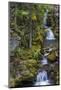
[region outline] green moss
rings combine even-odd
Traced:
[[[33,45],[31,50],[32,52],[32,58],[36,60],[39,60],[40,53],[41,47],[40,45]]]
[[[12,82],[12,86],[14,87],[20,83],[20,86],[22,81],[26,81],[27,80],[29,81],[29,80],[33,80],[37,74],[37,72],[40,66],[40,64],[39,64],[39,56],[40,56],[41,45],[37,44],[36,45],[32,45],[32,48],[20,48],[20,47],[18,47],[15,49],[15,51],[14,51],[14,56],[15,57],[13,61],[13,65],[14,65],[13,72],[11,73],[12,75],[13,73],[15,74],[15,78],[14,78],[14,81]],[[17,71],[19,72],[19,76],[16,74],[17,73]],[[16,71],[14,72],[14,71]],[[14,83],[13,83],[14,82]]]
[[[48,60],[51,61],[55,61],[56,60],[56,56],[55,51],[51,51],[48,56]]]
[[[29,80],[27,81],[34,79],[37,73],[39,66],[39,64],[37,60],[33,59],[21,60],[20,58],[20,61],[17,57],[16,59],[18,63],[16,63],[14,61],[14,65],[15,64],[13,70],[11,74],[13,74],[14,73],[15,75],[14,80],[11,80],[11,86],[14,87],[17,85],[17,82],[21,82],[24,81]],[[17,74],[17,70],[19,73],[19,77]],[[13,72],[14,70],[15,72]],[[11,75],[11,76],[12,76],[13,75]],[[20,85],[21,85],[22,84],[20,84]],[[19,84],[19,83],[18,83],[18,84]]]
[[[35,41],[37,45],[38,42],[39,45],[42,41],[43,44],[44,36],[44,32],[43,34],[42,30],[37,30],[36,37],[35,35],[34,43]]]
[[[14,54],[15,52],[15,56],[23,60],[33,59],[38,60],[39,58],[41,47],[41,45],[32,45],[32,48],[28,49],[30,48],[20,48],[18,47],[16,48]]]

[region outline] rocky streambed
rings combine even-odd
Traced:
[[[58,50],[58,44],[56,43],[58,43],[54,37],[54,35],[52,38],[52,35],[50,40],[50,38],[48,34],[47,33],[48,37],[47,35],[48,39],[49,40],[45,40],[44,45],[44,50],[42,51],[44,51],[42,55],[42,58],[40,60],[41,67],[38,72],[36,80],[35,86],[38,86],[43,85],[41,86],[46,85],[58,85],[59,83],[59,57],[58,53],[59,55]],[[53,32],[52,31],[52,33],[53,33]]]

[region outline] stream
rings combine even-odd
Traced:
[[[42,66],[43,67],[39,69],[36,77],[36,82],[35,80],[34,86],[42,85],[40,86],[49,85],[54,85],[54,79],[53,81],[50,77],[49,79],[48,69],[47,71],[45,67],[46,65],[49,70],[49,67],[48,67],[50,64],[47,58],[48,55],[50,51],[54,50],[53,49],[56,42],[56,39],[52,30],[50,26],[48,25],[46,19],[47,21],[48,10],[46,10],[46,12],[44,16],[44,27],[46,31],[46,37],[44,41],[43,47],[46,48],[48,48],[48,52],[44,52],[41,59],[40,58],[40,63]],[[19,37],[15,36],[17,37],[14,37],[10,38],[10,51],[13,51],[18,45],[19,47],[19,43],[21,39],[21,37],[19,40]],[[52,45],[53,47],[53,48],[51,47]]]
[[[49,51],[50,51],[53,49],[49,46],[52,44],[53,46],[53,42],[54,44],[56,39],[51,29],[51,27],[50,27],[46,24],[47,22],[46,21],[48,13],[48,11],[47,9],[44,17],[44,26],[46,30],[46,38],[44,42],[44,44],[45,46],[43,47],[49,47]],[[49,76],[47,70],[45,70],[45,68],[40,68],[40,70],[37,75],[36,79],[35,86],[42,85],[42,86],[45,85],[52,85],[53,84],[53,80],[49,79]],[[46,65],[50,64],[49,63],[47,57],[47,55],[50,53],[44,53],[42,57],[42,60],[40,60],[40,64],[44,66],[43,67]]]

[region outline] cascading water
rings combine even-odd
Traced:
[[[47,72],[45,69],[42,69],[42,71],[38,72],[37,79],[36,79],[36,82],[35,85],[51,85],[53,83],[51,82],[52,80],[49,80]],[[50,27],[47,25],[47,21],[46,20],[47,20],[48,10],[47,9],[45,15],[44,15],[44,26],[46,28],[46,39],[44,39],[48,41],[48,43],[50,43],[51,44],[52,42],[51,41],[55,41],[55,38],[50,26]],[[43,65],[44,66],[48,64],[47,56],[49,53],[46,53],[42,56],[41,65]],[[53,49],[49,48],[49,51],[51,51]],[[51,42],[51,43],[50,42]],[[48,45],[47,45],[48,46]]]
[[[46,28],[46,39],[49,40],[54,40],[55,38],[53,33],[51,29],[52,28],[48,26],[47,19],[48,13],[48,9],[47,9],[45,14],[44,17],[43,24],[44,22],[44,28]]]
[[[50,85],[50,81],[48,79],[47,71],[44,70],[40,72],[39,73],[37,76],[37,83],[36,81],[35,85]]]
[[[44,55],[42,61],[41,59],[41,64],[44,65],[48,64],[48,63],[47,59]]]
[[[46,27],[47,21],[48,9],[47,9],[45,14],[44,15],[44,20],[43,21],[44,27]]]
[[[47,27],[46,32],[47,32],[46,35],[46,39],[49,40],[55,40],[54,34],[53,33],[50,27]]]
[[[50,85],[50,80],[48,79],[48,75],[46,70],[42,69],[44,70],[42,70],[38,73],[37,78],[35,85]],[[45,55],[42,57],[41,64],[43,65],[47,65],[48,63],[47,57]],[[46,53],[46,55],[47,55],[47,54]]]

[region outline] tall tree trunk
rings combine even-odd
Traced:
[[[32,46],[32,31],[31,29],[29,36],[29,48],[33,47]]]
[[[17,20],[16,16],[17,4],[15,2],[15,31],[17,31]]]
[[[18,35],[20,34],[18,33],[17,28],[18,28],[17,25],[17,16],[16,15],[17,11],[17,7],[18,7],[17,3],[15,3],[15,30],[18,34]],[[21,37],[19,36],[18,41],[19,39],[19,44],[21,48]]]
[[[29,9],[30,11],[30,15],[29,26],[29,32],[30,30],[29,35],[29,48],[33,47],[32,46],[32,22],[31,18],[32,10],[32,6],[31,4]]]

